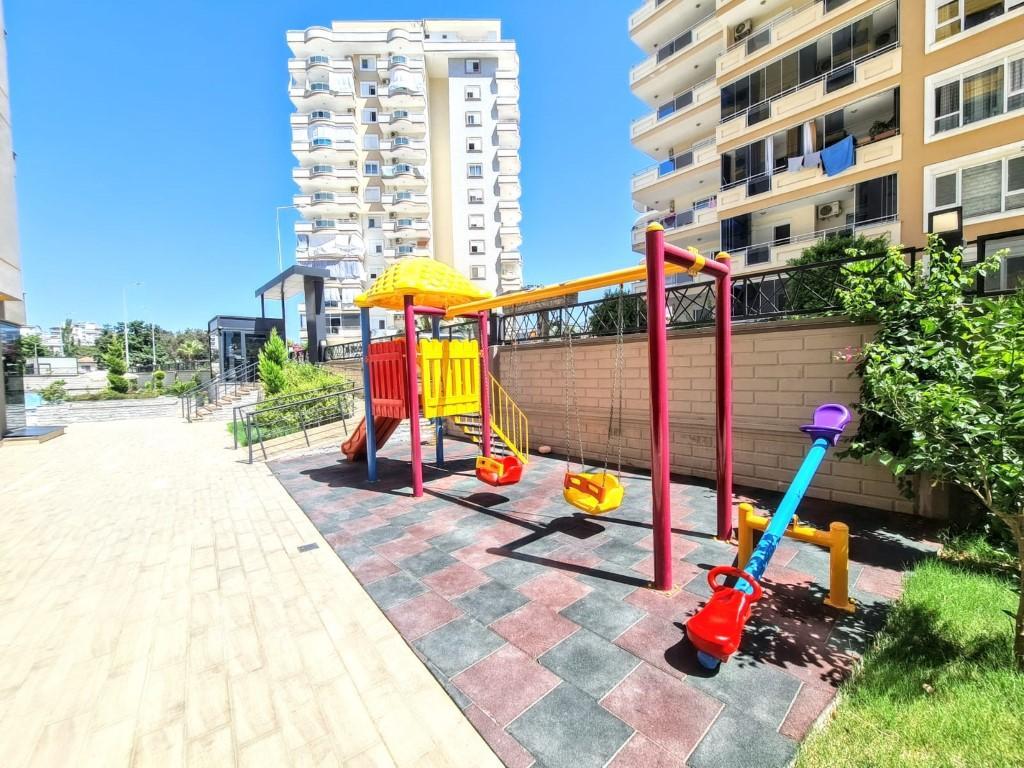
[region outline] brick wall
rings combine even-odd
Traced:
[[[873,327],[853,325],[844,320],[784,321],[734,327],[734,483],[781,491],[788,486],[809,444],[798,426],[809,421],[814,407],[825,402],[853,403],[857,398],[859,379],[850,377],[854,364],[845,352],[859,349],[873,334]],[[669,333],[671,464],[674,473],[714,478],[714,337],[710,328]],[[559,341],[519,347],[514,359],[509,348],[501,348],[493,365],[496,374],[529,416],[532,448],[546,443],[559,453],[566,449],[565,405],[567,376],[564,349]],[[616,460],[614,438],[607,437],[615,358],[614,339],[574,341],[575,387],[582,427],[583,449],[589,461],[602,461],[610,443],[612,465]],[[914,504],[899,495],[891,475],[879,464],[829,458],[823,463],[807,495],[886,510],[914,512]],[[622,462],[628,466],[650,467],[649,390],[646,336],[635,336],[624,341],[624,402],[622,428]],[[569,408],[573,452],[578,454],[574,409]]]

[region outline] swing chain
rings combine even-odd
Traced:
[[[571,458],[570,395],[574,407],[577,437],[578,438],[581,471],[586,470],[578,399],[576,389],[576,375],[574,353],[572,341],[572,331],[567,321],[568,315],[568,297],[563,295],[562,322],[562,332],[565,345],[565,364],[568,380],[565,387],[566,398],[565,417],[565,429],[567,445],[566,452],[567,471],[572,472]]]

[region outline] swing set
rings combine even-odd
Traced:
[[[619,285],[615,330],[615,369],[602,468],[587,465],[576,380],[573,332],[562,319],[565,383],[566,469],[562,485],[565,502],[590,515],[606,514],[621,506],[626,491],[621,481],[624,384],[624,284],[646,279],[651,431],[652,519],[654,536],[654,589],[672,589],[671,516],[665,275],[684,271],[714,278],[716,291],[717,537],[725,541],[732,537],[731,300],[729,255],[723,253],[712,259],[664,243],[663,227],[653,223],[646,228],[646,264],[538,288],[490,297],[448,266],[428,258],[405,259],[389,267],[355,303],[361,308],[365,418],[341,450],[352,460],[366,460],[369,481],[377,481],[377,451],[402,419],[409,419],[413,496],[423,496],[420,414],[434,421],[437,466],[444,465],[444,422],[451,417],[481,448],[475,463],[476,478],[490,486],[503,487],[520,482],[529,459],[528,420],[511,395],[519,392],[516,338],[510,341],[510,395],[490,372],[489,311],[547,299],[562,298],[583,291]],[[403,311],[405,340],[371,343],[370,308]],[[440,319],[468,318],[477,321],[478,340],[440,341]],[[417,342],[416,315],[432,317],[433,338]],[[574,412],[579,464],[571,455],[570,412]],[[617,455],[615,472],[609,471],[613,444]],[[495,443],[505,456],[494,456]]]

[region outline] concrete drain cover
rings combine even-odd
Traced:
[[[298,552],[302,553],[305,552],[319,548],[318,547],[318,543],[309,543],[298,546]]]

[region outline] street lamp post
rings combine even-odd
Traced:
[[[137,281],[124,286],[122,290],[124,322],[124,352],[126,369],[130,369],[129,345],[128,322],[127,299],[127,288],[140,286],[144,283]]]
[[[288,209],[296,209],[300,206],[294,205],[277,206],[275,211],[278,260],[278,271],[279,273],[283,271],[283,264],[282,245],[280,225],[280,211]]]

